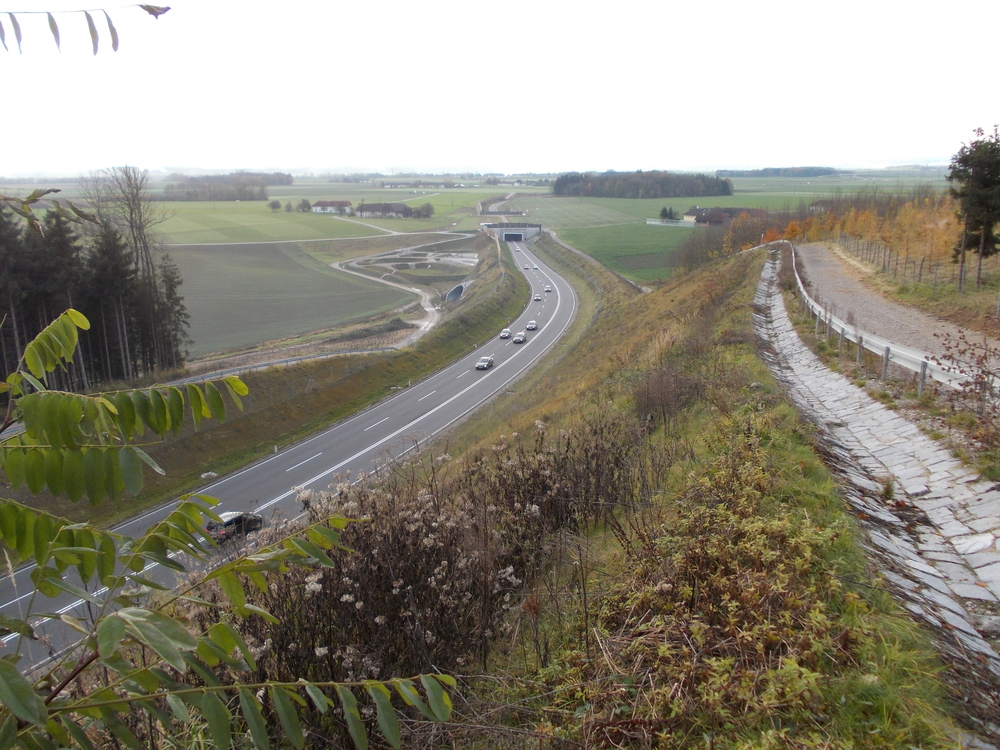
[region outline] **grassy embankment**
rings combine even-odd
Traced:
[[[477,242],[482,259],[478,279],[465,297],[445,307],[445,321],[410,349],[385,355],[345,356],[276,370],[248,373],[244,379],[250,389],[242,414],[231,409],[229,421],[223,424],[204,424],[198,433],[188,427],[163,443],[149,447],[148,452],[166,470],[166,477],[150,476],[141,496],[92,508],[44,495],[33,497],[13,492],[18,498],[74,520],[88,519],[103,525],[201,485],[200,474],[209,470],[222,473],[243,465],[273,450],[273,445],[285,445],[323,428],[390,394],[390,389],[418,380],[486,340],[522,310],[530,292],[524,277],[515,271],[505,251],[500,262],[494,242],[482,234]]]
[[[279,625],[254,637],[276,639],[257,676],[283,678],[292,660],[278,643],[350,643],[354,661],[405,673],[420,669],[431,648],[435,667],[466,675],[453,726],[434,728],[435,740],[463,747],[542,747],[883,748],[952,746],[948,697],[937,677],[940,666],[921,631],[881,589],[855,541],[858,533],[812,443],[813,437],[756,355],[750,305],[762,255],[736,257],[641,296],[598,265],[543,240],[535,248],[575,281],[581,302],[581,318],[548,366],[531,372],[484,414],[475,416],[426,453],[426,475],[411,463],[390,474],[391,488],[371,492],[365,504],[398,503],[396,512],[379,512],[347,541],[359,558],[347,557],[306,606],[323,617],[284,612]],[[305,662],[315,679],[344,679],[346,663],[312,659]],[[410,746],[429,744],[429,726],[418,720],[404,724]],[[341,731],[328,718],[314,714],[305,719],[326,737]],[[401,611],[394,594],[404,589],[419,598]],[[291,597],[303,587],[298,579],[279,582]],[[419,639],[406,618],[418,607]],[[472,523],[484,513],[494,520],[481,530]],[[365,597],[361,615],[351,602],[358,591]],[[376,614],[392,624],[374,628]],[[440,605],[449,596],[463,604]]]
[[[598,270],[591,270],[610,293],[595,310],[593,325],[555,368],[528,376],[515,399],[501,400],[489,420],[515,443],[541,420],[546,435],[590,433],[616,418],[632,421],[636,442],[650,441],[647,463],[647,505],[583,536],[556,543],[565,564],[547,567],[532,583],[494,647],[489,677],[468,683],[476,698],[463,718],[474,726],[491,722],[490,746],[519,747],[523,727],[553,748],[581,742],[591,747],[856,747],[951,747],[947,692],[936,678],[940,666],[922,633],[879,586],[855,542],[857,532],[826,469],[811,447],[812,430],[801,422],[755,353],[749,308],[761,255],[731,260],[637,298]],[[506,441],[482,431],[480,446]],[[470,729],[465,738],[482,737],[481,729]],[[461,429],[471,437],[475,422]]]

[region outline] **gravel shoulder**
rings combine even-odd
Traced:
[[[871,282],[875,272],[833,246],[824,244],[804,244],[796,247],[800,271],[812,288],[811,294],[822,305],[826,306],[837,316],[854,323],[858,328],[907,346],[940,356],[946,353],[943,341],[956,341],[964,330],[970,342],[982,342],[982,334],[975,333],[888,298],[881,294]],[[1000,348],[1000,342],[988,338],[991,348]]]

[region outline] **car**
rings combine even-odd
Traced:
[[[540,301],[543,299],[542,298],[541,294],[536,293],[534,296],[534,300],[536,301]]]
[[[552,287],[550,285],[546,285],[544,289],[545,292],[550,292],[552,291]]]
[[[500,333],[499,337],[502,339],[510,338],[512,334],[511,329],[505,327]]]
[[[494,362],[493,357],[489,356],[482,356],[477,362],[475,366],[476,370],[484,370],[488,369],[493,366]]]
[[[533,268],[535,270],[539,270],[539,267],[536,265],[534,265]]]
[[[530,320],[526,325],[526,330],[530,330],[532,331],[537,329],[537,324],[535,320]]]
[[[525,264],[524,267],[525,270],[527,270],[529,269],[529,265],[527,264]]]
[[[515,248],[515,252],[521,252],[520,248]]]
[[[513,343],[518,344],[526,342],[526,334],[523,330],[514,335]]]
[[[252,532],[260,530],[263,526],[263,517],[257,514],[248,512],[224,512],[219,515],[220,521],[209,521],[205,529],[206,535],[216,543],[223,543],[239,536],[245,536]]]

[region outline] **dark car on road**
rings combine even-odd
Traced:
[[[245,536],[250,533],[261,529],[263,525],[263,518],[257,514],[246,512],[227,512],[219,514],[221,522],[212,520],[208,523],[205,530],[207,536],[217,543],[222,543],[238,537]]]
[[[516,344],[524,343],[526,340],[526,332],[522,331],[515,334],[512,341]]]
[[[475,366],[477,370],[484,370],[488,369],[493,366],[494,362],[493,357],[489,356],[482,356],[477,362]]]

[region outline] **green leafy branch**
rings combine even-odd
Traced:
[[[293,566],[334,568],[331,552],[347,551],[340,534],[353,519],[332,516],[270,546],[221,565],[173,593],[148,572],[157,565],[183,574],[187,558],[208,564],[217,545],[202,533],[207,520],[217,520],[214,497],[185,495],[168,514],[137,539],[67,519],[0,498],[0,539],[11,562],[35,562],[25,616],[0,616],[0,639],[16,641],[15,652],[0,656],[0,747],[94,747],[94,738],[115,738],[126,747],[143,747],[125,719],[142,711],[169,733],[180,733],[196,721],[203,722],[218,747],[228,747],[233,739],[232,721],[238,714],[252,743],[260,749],[270,746],[261,700],[265,694],[285,738],[297,749],[306,743],[298,712],[311,704],[320,713],[339,706],[355,746],[366,749],[368,740],[355,692],[363,689],[375,706],[378,731],[393,748],[402,746],[393,696],[433,721],[448,721],[452,704],[446,688],[455,688],[455,680],[445,675],[356,683],[314,682],[238,684],[236,676],[256,668],[253,654],[229,619],[234,616],[278,621],[270,612],[247,602],[246,583],[267,590],[267,575],[282,575]],[[90,326],[85,317],[69,309],[28,344],[17,368],[0,386],[9,403],[2,425],[21,420],[25,432],[0,440],[0,462],[13,486],[39,492],[44,488],[77,501],[86,493],[92,503],[142,489],[143,464],[160,469],[134,442],[148,431],[159,437],[178,430],[189,416],[197,428],[202,419],[226,419],[226,395],[239,409],[247,388],[238,378],[93,395],[46,390],[49,373],[73,360],[80,330]],[[25,643],[38,638],[37,627],[44,621],[57,621],[80,636],[39,677],[18,666]],[[72,613],[34,612],[35,600],[67,594],[91,606],[87,620]],[[220,611],[219,621],[196,633],[179,604]],[[224,604],[197,595],[209,584],[218,585]],[[201,687],[183,681],[190,673],[200,678]]]
[[[29,227],[37,234],[42,234],[40,222],[32,207],[40,201],[46,195],[62,191],[56,188],[40,188],[33,191],[27,196],[23,197],[10,196],[0,193],[0,207],[5,206],[21,217],[27,220]],[[65,218],[69,221],[79,224],[86,222],[97,223],[98,221],[94,214],[80,208],[67,199],[61,199],[66,203],[64,207],[59,199],[49,199],[55,209]],[[0,24],[0,39],[2,39],[2,24]]]
[[[83,315],[72,309],[62,314],[27,345],[18,368],[0,386],[0,393],[8,392],[11,397],[0,427],[5,428],[19,419],[25,430],[0,442],[0,463],[14,489],[26,484],[34,494],[47,486],[54,495],[64,494],[75,503],[86,494],[93,505],[105,497],[118,498],[124,489],[135,495],[143,488],[143,463],[162,475],[162,469],[134,441],[150,431],[161,439],[169,432],[177,435],[189,413],[196,430],[206,417],[224,422],[227,414],[223,390],[238,409],[242,409],[241,399],[249,390],[237,376],[179,386],[154,386],[144,389],[92,395],[46,390],[48,374],[72,359],[78,340],[78,329],[89,329],[89,323]]]
[[[339,534],[352,520],[336,516],[311,526],[299,537],[289,537],[268,548],[227,563],[183,591],[160,601],[155,610],[139,606],[139,600],[152,590],[166,591],[166,587],[143,575],[152,563],[183,572],[186,568],[175,559],[181,552],[205,562],[213,545],[194,536],[211,513],[212,498],[188,499],[137,540],[49,516],[9,501],[0,505],[0,533],[7,544],[31,540],[19,553],[33,556],[39,564],[31,576],[38,593],[51,598],[68,592],[98,608],[92,626],[69,614],[43,614],[42,619],[57,619],[81,634],[83,653],[58,685],[51,688],[58,665],[35,686],[8,660],[0,659],[0,701],[11,713],[0,733],[0,749],[42,732],[68,746],[90,747],[79,741],[95,723],[131,748],[141,746],[119,716],[141,706],[152,714],[168,732],[190,723],[190,711],[199,711],[218,747],[230,746],[231,703],[236,699],[254,745],[269,748],[265,721],[251,692],[265,687],[285,736],[298,748],[302,734],[296,707],[307,705],[298,691],[303,689],[320,713],[338,704],[320,689],[333,687],[356,747],[367,747],[367,733],[352,688],[365,688],[375,706],[379,731],[393,747],[400,747],[401,738],[390,689],[432,721],[448,721],[452,704],[443,686],[456,687],[453,677],[420,675],[423,698],[411,678],[357,683],[320,682],[224,684],[216,672],[220,666],[239,673],[256,669],[253,654],[235,627],[221,620],[196,637],[182,618],[167,614],[179,600],[213,608],[217,606],[191,593],[214,579],[239,616],[258,616],[277,623],[272,614],[247,603],[240,575],[266,589],[265,572],[286,572],[289,565],[335,567],[327,552],[343,548]],[[79,699],[62,698],[62,690],[93,665],[103,666],[119,676],[117,681]],[[4,617],[0,633],[34,637],[33,626],[27,622]],[[159,658],[155,664],[135,663],[135,647],[150,649]],[[198,689],[178,679],[166,666],[182,676],[191,670],[206,684]],[[74,565],[81,583],[66,582],[62,574]],[[86,590],[95,580],[105,584],[96,594]],[[169,714],[160,707],[165,700]]]

